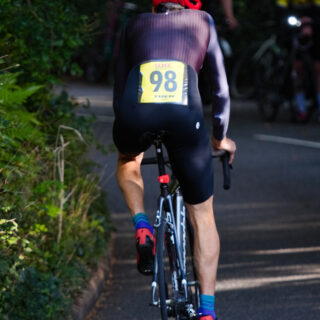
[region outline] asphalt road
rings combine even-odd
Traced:
[[[222,190],[221,171],[220,164],[215,162],[215,215],[221,239],[221,250],[216,297],[216,310],[220,320],[242,319],[247,320],[320,320],[320,125],[314,121],[306,125],[290,124],[287,110],[283,110],[278,120],[272,124],[266,124],[260,121],[254,103],[233,101],[229,136],[237,142],[238,149],[232,174],[232,188],[228,191]],[[95,320],[159,320],[159,310],[149,306],[151,278],[140,275],[135,268],[134,229],[129,215],[116,183],[114,173],[116,162],[116,153],[110,153],[107,157],[93,150],[91,155],[103,165],[103,187],[108,195],[108,201],[116,230],[112,273],[106,283],[105,290],[88,319]],[[90,87],[80,84],[73,84],[67,89],[77,97],[89,98],[92,103],[92,110],[98,114],[94,129],[100,142],[107,146],[112,143],[111,132],[113,115],[111,105],[111,91],[107,88]],[[158,190],[155,168],[143,168],[143,175],[145,179],[145,195],[146,211],[153,217]],[[210,107],[205,107],[205,113],[209,119]]]

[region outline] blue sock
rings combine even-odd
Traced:
[[[306,101],[305,94],[302,92],[298,92],[295,97],[296,105],[296,109],[300,112],[305,113],[306,111]]]
[[[142,213],[139,213],[133,216],[133,222],[136,229],[137,230],[141,228],[145,228],[149,229],[152,234],[153,234],[153,228],[150,223],[146,214]]]
[[[317,96],[318,108],[319,113],[320,111],[320,93],[318,93]]]
[[[203,316],[210,315],[214,318],[212,319],[216,319],[215,310],[214,312],[215,304],[215,296],[205,295],[201,294],[200,297],[200,306],[198,310],[198,312],[199,316]]]

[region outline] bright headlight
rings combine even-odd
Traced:
[[[293,16],[289,16],[287,20],[288,24],[292,26],[297,26],[297,27],[301,26],[301,22],[296,18],[298,17]]]

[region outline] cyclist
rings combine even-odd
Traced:
[[[276,15],[279,31],[279,37],[285,41],[287,34],[285,19],[290,15],[294,15],[298,17],[302,23],[301,32],[301,38],[311,38],[312,40],[311,54],[314,61],[317,91],[318,110],[318,119],[320,122],[320,0],[277,0]],[[295,99],[296,103],[296,108],[298,115],[298,120],[304,121],[306,118],[306,101],[304,93],[299,87],[299,83],[297,83],[296,95]],[[298,60],[296,63],[296,69],[299,79],[302,75],[301,64]]]
[[[200,320],[215,320],[214,299],[216,276],[220,247],[218,234],[215,223],[213,208],[213,169],[211,155],[211,145],[216,149],[227,149],[230,153],[230,164],[234,157],[236,146],[232,140],[226,137],[230,110],[230,101],[223,59],[218,42],[213,20],[209,14],[199,10],[201,6],[200,0],[153,0],[153,13],[144,13],[132,19],[127,25],[122,35],[121,46],[116,69],[114,91],[114,101],[115,121],[113,131],[114,141],[119,151],[117,175],[118,182],[133,218],[133,222],[136,228],[137,264],[138,270],[144,274],[152,274],[155,240],[152,227],[144,210],[143,197],[144,187],[140,169],[143,153],[151,144],[145,137],[145,132],[157,132],[164,129],[167,133],[164,140],[173,170],[180,183],[189,216],[195,232],[194,253],[196,267],[201,287],[201,303],[198,311]],[[212,84],[213,135],[210,140],[205,124],[197,81],[197,75],[206,57],[208,61]]]

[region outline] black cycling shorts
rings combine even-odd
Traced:
[[[140,66],[136,66],[131,71],[128,78],[124,94],[119,108],[115,110],[116,118],[113,129],[113,137],[115,144],[120,152],[124,154],[138,154],[144,151],[150,147],[150,142],[143,139],[146,132],[156,133],[160,131],[164,130],[168,133],[164,139],[164,143],[174,172],[178,179],[183,193],[184,199],[187,203],[194,204],[200,203],[208,199],[213,193],[213,167],[211,155],[211,145],[203,114],[201,100],[198,89],[198,81],[196,72],[190,66],[186,66],[186,71],[188,76],[187,91],[187,105],[172,103],[140,103],[139,90],[141,85],[140,72]],[[158,85],[158,78],[154,77],[155,84]]]

